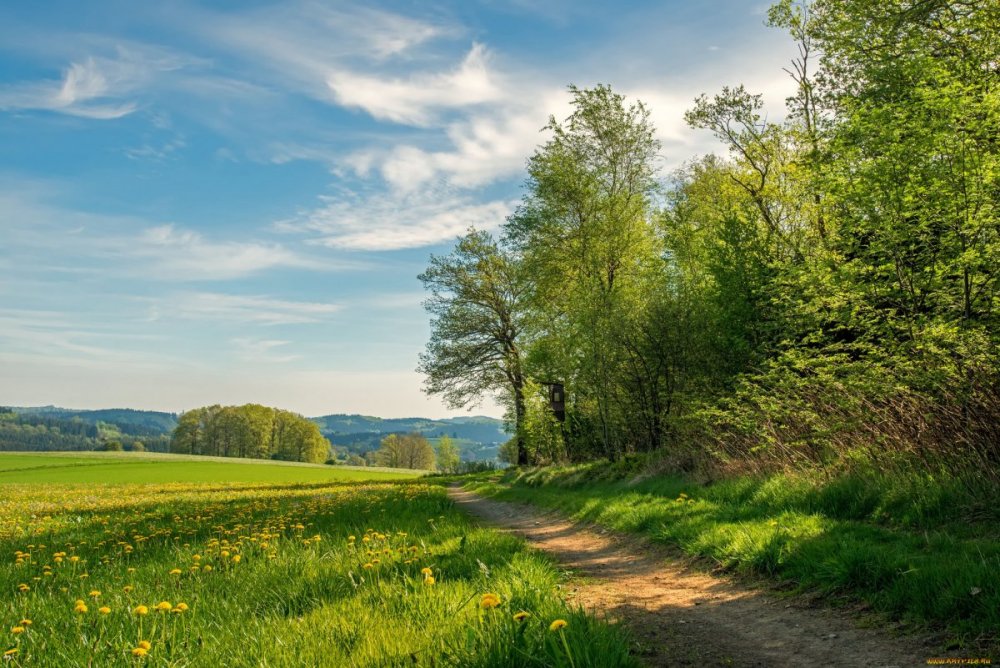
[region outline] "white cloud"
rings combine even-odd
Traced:
[[[420,73],[407,78],[384,78],[337,69],[326,78],[337,104],[364,110],[375,118],[413,125],[427,125],[432,121],[434,112],[444,109],[454,109],[496,101],[504,96],[504,86],[489,68],[489,54],[483,45],[475,43],[456,69],[443,73]]]
[[[314,235],[311,243],[333,248],[352,250],[383,251],[420,247],[451,241],[460,236],[470,227],[487,230],[496,229],[513,209],[517,202],[499,200],[480,203],[460,194],[430,191],[389,193],[365,197],[352,196],[322,197],[324,205],[305,214],[300,219],[278,223],[279,229],[292,232],[303,232]]]
[[[237,295],[204,292],[198,293],[177,295],[170,299],[166,311],[177,317],[185,319],[211,320],[268,325],[301,324],[323,322],[342,309],[340,305],[330,303],[283,300],[261,295]],[[157,315],[162,309],[157,305],[152,307]]]
[[[0,88],[0,110],[43,110],[92,119],[109,120],[123,117],[135,112],[139,105],[133,100],[125,100],[149,84],[161,73],[179,69],[194,63],[193,59],[180,57],[157,47],[130,44],[126,45],[119,44],[114,47],[112,56],[90,55],[74,60],[65,68],[61,79],[18,83]]]

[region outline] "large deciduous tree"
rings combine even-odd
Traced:
[[[426,392],[441,395],[452,407],[463,407],[478,402],[488,393],[501,393],[501,399],[512,407],[516,437],[520,440],[520,428],[524,414],[524,375],[522,351],[526,286],[514,256],[487,232],[472,230],[462,237],[450,255],[432,257],[428,269],[418,277],[430,294],[424,305],[431,316],[431,336],[418,368],[426,377]],[[518,448],[518,463],[527,464],[527,453],[522,443]]]

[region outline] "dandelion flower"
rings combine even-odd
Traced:
[[[3,656],[5,657],[9,657],[13,656],[17,654],[19,650],[17,648],[13,648],[5,651]]]
[[[484,609],[489,609],[494,608],[500,605],[501,601],[500,597],[497,595],[492,593],[488,593],[483,595],[480,601],[480,607]]]
[[[213,569],[211,565],[207,564],[202,568],[203,572],[211,572]]]
[[[171,575],[179,575],[183,572],[178,568],[174,568],[169,571],[170,576]]]
[[[23,593],[27,592],[31,589],[29,588],[31,587],[26,584],[22,583],[18,585],[18,590]]]
[[[123,589],[124,593],[128,594],[129,593],[133,590],[133,587],[130,585],[126,585]]]
[[[15,626],[11,628],[11,633],[15,635],[17,635],[21,634],[25,632],[25,627],[23,626]]]
[[[421,569],[421,573],[425,576],[431,576],[433,572],[431,568],[427,567],[425,567]]]
[[[89,592],[89,596],[93,598],[98,598],[101,594],[102,593],[98,590],[93,590]]]
[[[176,606],[175,609],[180,611],[183,612],[188,610],[190,608],[187,604],[183,602],[179,602]]]
[[[148,654],[148,650],[144,648],[140,647],[136,647],[131,650],[131,654],[136,657],[144,657]]]
[[[103,606],[98,609],[99,614],[105,615],[110,614],[111,610],[111,608],[107,606]]]
[[[363,566],[364,569],[371,569],[373,568],[373,564],[371,563],[365,563]]]
[[[561,630],[569,624],[564,619],[556,619],[550,624],[549,629],[552,632],[556,632]]]
[[[143,640],[136,645],[139,647],[148,651],[149,650],[151,649],[151,644],[149,641]]]
[[[144,616],[148,614],[149,610],[147,606],[143,605],[140,605],[133,609],[134,614],[140,616]]]
[[[78,614],[84,614],[88,612],[88,608],[85,604],[81,603],[77,603],[74,608],[74,612]]]
[[[513,615],[513,619],[517,622],[523,622],[532,615],[528,612],[524,611],[520,611]]]
[[[174,606],[168,601],[160,601],[155,607],[158,611],[165,612],[171,610]]]
[[[24,626],[29,626],[32,624],[32,620],[30,619],[25,618],[25,619],[20,620],[19,625]]]
[[[239,554],[232,556],[232,562],[235,563],[239,563],[241,560],[241,555],[237,555]]]
[[[424,584],[428,586],[433,586],[435,583],[435,578],[432,576],[426,576],[424,580]]]

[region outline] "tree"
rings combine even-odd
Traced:
[[[659,148],[647,108],[640,102],[630,104],[606,85],[584,90],[571,86],[573,112],[563,123],[552,117],[547,127],[553,136],[529,159],[527,192],[520,208],[509,220],[504,231],[516,246],[531,277],[533,364],[538,381],[563,380],[574,399],[573,423],[584,427],[576,431],[582,437],[595,432],[604,455],[615,459],[622,450],[621,429],[628,429],[627,403],[621,395],[620,374],[627,363],[628,350],[622,343],[643,311],[644,298],[661,265],[652,218],[652,196],[657,190],[654,161]]]
[[[460,463],[459,451],[453,440],[447,436],[441,436],[438,441],[437,456],[437,469],[446,473],[452,473],[456,472]]]
[[[413,469],[430,470],[434,468],[435,453],[428,440],[420,434],[412,433],[410,434],[390,434],[382,439],[379,450],[375,454],[375,461],[378,466]]]
[[[440,394],[451,407],[463,407],[477,402],[487,393],[501,392],[513,408],[516,427],[524,417],[524,372],[521,346],[524,327],[524,301],[526,287],[514,255],[486,232],[472,230],[459,240],[453,252],[446,256],[432,256],[428,269],[418,277],[431,295],[424,304],[431,317],[431,336],[417,369],[426,375],[425,390],[431,394]],[[527,464],[526,449],[520,444],[518,450],[518,463]]]

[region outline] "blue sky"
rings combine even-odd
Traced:
[[[491,0],[446,2],[174,2],[14,0],[0,4],[0,405],[55,404],[83,408],[120,406],[177,411],[211,403],[261,402],[314,415],[347,411],[388,416],[457,414],[435,398],[423,396],[415,365],[430,332],[417,276],[432,253],[443,253],[468,226],[496,228],[518,200],[526,158],[545,137],[539,132],[549,116],[567,114],[566,85],[605,83],[650,105],[662,144],[662,173],[715,146],[708,136],[685,128],[681,116],[696,95],[739,82],[764,95],[773,114],[780,114],[791,86],[783,70],[795,48],[783,34],[763,26],[766,4],[733,0],[630,2]],[[473,412],[500,415],[488,399]]]

